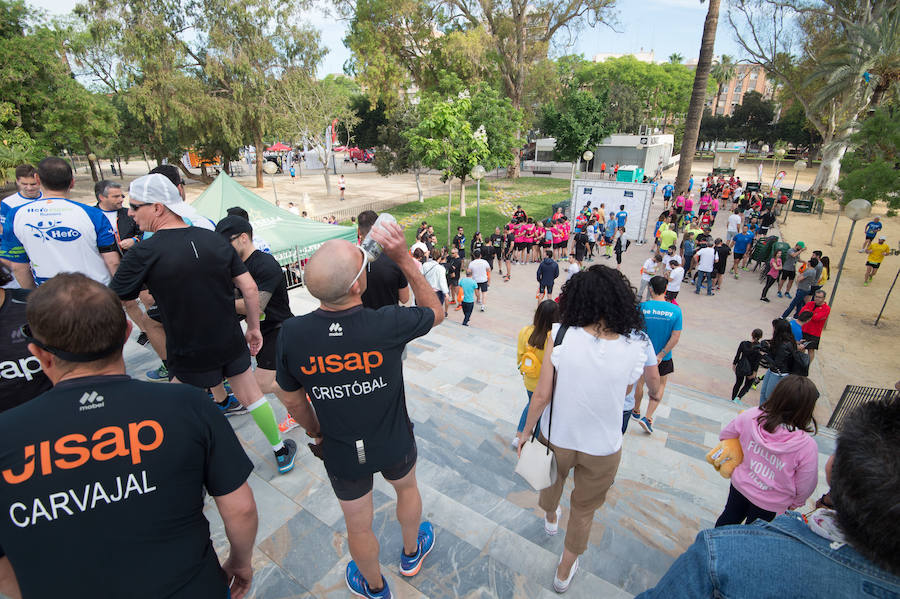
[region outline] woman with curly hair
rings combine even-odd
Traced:
[[[626,394],[641,375],[645,377],[652,398],[659,395],[659,380],[656,357],[649,339],[642,331],[643,319],[636,303],[635,291],[620,271],[599,264],[576,274],[563,286],[560,300],[561,324],[552,325],[551,334],[554,344],[546,344],[538,383],[533,393],[524,428],[519,437],[519,450],[537,425],[540,440],[554,450],[558,476],[554,484],[540,492],[539,505],[545,512],[545,533],[556,535],[561,513],[559,503],[568,473],[574,470],[574,487],[570,499],[570,512],[566,529],[565,548],[555,573],[554,588],[559,593],[567,590],[578,568],[578,556],[586,550],[594,513],[603,503],[616,474],[621,454],[622,436],[621,426]],[[592,379],[604,381],[600,387],[583,384],[583,373],[591,373]]]

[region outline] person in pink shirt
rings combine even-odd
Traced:
[[[709,207],[712,217],[712,221],[714,225],[714,223],[720,206],[718,198],[714,197],[710,199]]]
[[[516,261],[521,264],[525,262],[526,236],[526,230],[527,224],[524,218],[522,218],[515,228],[515,248],[516,252],[515,257]]]
[[[720,440],[739,439],[744,458],[733,472],[727,503],[715,527],[752,522],[757,519],[769,521],[788,510],[803,506],[816,488],[818,472],[818,447],[810,433],[818,432],[813,412],[819,394],[814,383],[807,376],[789,375],[779,382],[774,391],[762,407],[751,408],[741,413],[721,431]]]
[[[555,220],[551,228],[552,241],[555,259],[560,260],[564,253],[564,245],[561,243],[563,238],[562,233],[564,229],[562,221],[558,219],[559,220]]]
[[[703,194],[701,197],[699,202],[698,213],[700,215],[704,214],[709,208],[711,197],[707,194]]]

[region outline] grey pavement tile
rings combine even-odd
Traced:
[[[309,512],[303,510],[295,514],[282,526],[267,536],[260,536],[263,540],[258,543],[260,550],[305,588],[310,589],[340,560],[346,551],[346,539],[341,533],[317,519]]]
[[[408,354],[415,356],[418,356],[428,350],[423,347],[411,344],[408,344],[406,347]]]
[[[710,449],[704,446],[704,445],[681,440],[670,436],[667,441],[665,446],[667,448],[698,460],[705,460],[705,456]]]
[[[254,570],[253,583],[249,593],[245,596],[249,599],[314,599],[307,589],[292,578],[275,564],[263,568]]]
[[[461,387],[470,391],[474,393],[479,393],[488,385],[484,382],[470,377],[465,377],[460,381],[456,384]]]
[[[714,420],[706,417],[690,413],[680,409],[672,408],[668,416],[660,420],[660,423],[664,421],[693,426],[698,430],[713,432],[719,432],[721,429],[721,424],[718,420]]]
[[[264,539],[290,519],[301,509],[299,505],[283,494],[274,487],[254,474],[251,474],[248,480],[254,496],[259,514],[264,514],[265,518],[260,518],[257,535],[257,539]]]
[[[438,349],[442,347],[442,344],[432,339],[420,338],[412,342],[411,344],[421,345],[427,348],[434,349]]]

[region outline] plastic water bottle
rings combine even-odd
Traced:
[[[372,238],[372,231],[377,227],[382,226],[388,223],[397,223],[396,219],[389,213],[383,212],[378,217],[373,225],[372,230],[369,231],[363,241],[361,247],[366,253],[368,261],[373,262],[383,253],[384,248]]]

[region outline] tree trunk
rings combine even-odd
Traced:
[[[460,189],[460,217],[466,217],[466,200],[465,175],[459,178],[461,182]]]
[[[327,150],[324,152],[324,156],[319,157],[324,157],[323,164],[324,164],[323,175],[325,180],[326,188],[326,195],[331,197],[332,193],[332,188],[330,180],[329,169],[329,162],[331,159],[331,154],[333,153]]]
[[[424,202],[424,198],[420,180],[420,174],[418,170],[415,170],[415,178],[417,190],[418,198],[419,202],[422,203]]]
[[[666,133],[666,129],[669,113],[668,108],[664,113],[661,130],[661,134],[665,134]]]
[[[124,178],[122,170],[121,162],[121,158],[117,157],[118,170],[119,172],[120,179]]]
[[[147,156],[146,152],[142,147],[142,154],[146,164],[147,168],[148,171],[152,170]]]
[[[264,160],[263,151],[264,149],[261,134],[254,133],[253,139],[256,156],[255,166],[256,182],[256,188],[264,188],[263,169]]]
[[[82,138],[83,145],[85,150],[85,154],[90,166],[93,181],[98,183],[99,179],[94,161],[88,157],[92,152],[89,144],[86,138]]]
[[[677,194],[686,192],[688,183],[691,173],[693,160],[699,134],[699,129],[703,111],[710,70],[713,56],[719,10],[719,0],[709,0],[708,12],[705,21],[700,50],[689,108],[685,119],[684,134],[681,147],[679,167],[675,186]]]
[[[847,150],[847,146],[846,142],[833,142],[823,145],[822,152],[822,160],[814,182],[810,190],[813,193],[831,192],[836,187],[840,171],[841,160]]]
[[[206,169],[202,168],[201,175],[196,175],[190,172],[190,171],[184,164],[181,160],[176,160],[175,165],[179,168],[186,178],[208,184],[212,183],[212,178],[205,174],[205,170]]]

